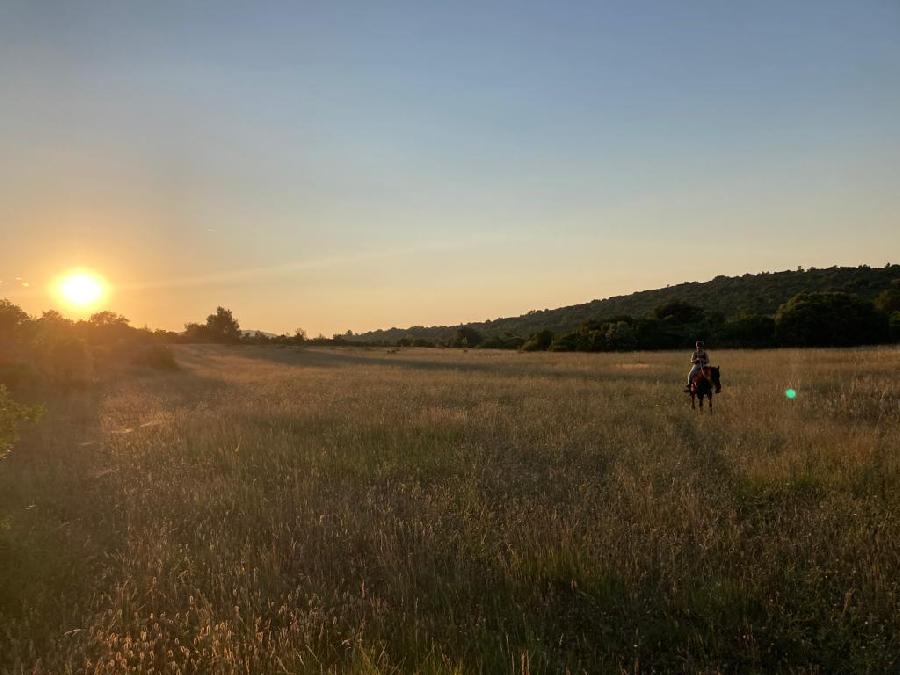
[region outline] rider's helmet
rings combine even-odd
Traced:
[[[697,350],[698,349],[703,349],[704,347],[704,342],[701,340],[699,340],[695,342]]]

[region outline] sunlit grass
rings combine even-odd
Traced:
[[[184,347],[177,352],[181,371],[116,381],[52,402],[45,420],[0,467],[0,511],[7,519],[0,550],[0,670],[15,672],[189,672],[403,672],[724,671],[889,672],[897,669],[900,650],[900,503],[898,350],[717,352],[725,388],[713,415],[692,413],[682,389],[685,354],[544,354],[435,350],[402,351]]]

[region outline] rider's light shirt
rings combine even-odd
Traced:
[[[707,352],[704,350],[697,350],[692,353],[691,362],[692,364],[696,364],[702,367],[709,365],[709,358]]]

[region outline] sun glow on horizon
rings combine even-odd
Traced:
[[[55,295],[69,307],[73,309],[84,310],[95,308],[100,302],[106,298],[108,291],[107,283],[102,276],[90,270],[76,269],[67,272],[60,276],[55,285]]]

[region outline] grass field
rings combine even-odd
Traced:
[[[179,347],[180,372],[161,374],[122,373],[89,390],[57,397],[0,469],[0,672],[218,672],[898,672],[900,656],[900,349],[714,353],[725,386],[712,415],[693,412],[680,388],[688,366],[686,353],[548,354],[447,350],[316,350]]]

